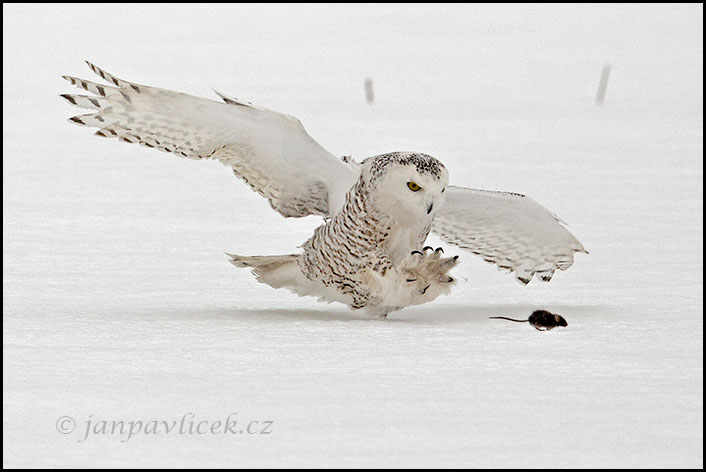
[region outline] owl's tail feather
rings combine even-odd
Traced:
[[[237,267],[247,267],[252,269],[252,273],[256,276],[258,281],[269,285],[275,288],[281,288],[285,287],[291,289],[299,285],[304,277],[298,265],[298,260],[301,255],[293,254],[285,255],[263,256],[243,256],[232,254],[227,254],[231,263]]]

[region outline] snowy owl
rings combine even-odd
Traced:
[[[458,246],[514,274],[523,285],[536,277],[549,282],[556,269],[567,270],[573,263],[574,253],[586,250],[556,216],[530,198],[520,194],[472,189],[448,185],[448,170],[436,158],[417,152],[391,152],[357,162],[349,157],[336,158],[309,136],[298,119],[217,92],[223,103],[124,81],[88,63],[90,69],[111,85],[105,85],[64,75],[65,79],[93,95],[61,94],[69,103],[95,112],[68,118],[74,124],[99,128],[94,134],[152,148],[193,159],[215,159],[232,168],[233,173],[270,202],[271,207],[284,217],[323,216],[323,223],[295,254],[264,256],[227,255],[235,266],[251,268],[258,281],[328,302],[339,302],[382,318],[394,310],[429,302],[450,291],[456,280],[448,273],[458,262],[458,256],[443,257],[443,250],[423,246],[431,230],[448,243]]]

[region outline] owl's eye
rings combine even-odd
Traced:
[[[419,191],[422,188],[416,183],[411,181],[407,183],[408,188],[412,191],[415,192]]]

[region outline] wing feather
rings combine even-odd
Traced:
[[[515,272],[516,279],[523,284],[528,284],[535,274],[543,281],[549,281],[557,269],[566,270],[573,264],[575,252],[587,253],[583,246],[565,227],[559,218],[544,207],[525,195],[515,193],[497,192],[449,186],[446,192],[445,200],[434,219],[433,230],[439,237],[449,243],[470,251],[490,263],[497,264],[499,268]]]
[[[95,135],[116,138],[124,142],[136,143],[192,159],[215,159],[232,168],[234,173],[248,184],[252,189],[268,199],[272,208],[287,218],[313,215],[331,216],[338,210],[346,193],[358,177],[358,170],[329,153],[310,136],[296,118],[269,110],[217,93],[223,99],[223,103],[122,80],[87,62],[92,71],[112,85],[108,86],[69,76],[63,78],[96,96],[62,94],[63,98],[73,105],[94,110],[94,113],[71,117],[69,121],[75,124],[99,128]]]

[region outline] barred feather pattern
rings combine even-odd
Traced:
[[[331,183],[343,182],[344,192],[349,188],[357,174],[351,166],[332,156],[310,138],[299,121],[292,117],[267,110],[217,92],[224,104],[172,91],[137,84],[120,79],[88,62],[90,69],[111,85],[104,85],[70,76],[63,78],[93,95],[65,94],[60,96],[71,104],[94,112],[68,118],[72,124],[98,128],[94,135],[140,145],[191,159],[218,160],[232,168],[234,174],[269,201],[271,207],[285,217],[298,217],[312,215],[330,216],[329,200]],[[284,149],[296,149],[299,145],[313,160],[319,159],[320,177],[311,172],[285,177],[276,171],[288,165],[296,168],[296,155],[290,160],[280,155]],[[243,122],[251,126],[260,125],[263,136],[258,135],[259,129],[239,129],[237,125]],[[275,137],[267,136],[267,132],[274,133]]]
[[[383,276],[394,267],[391,260],[384,250],[384,243],[390,232],[392,221],[385,215],[377,211],[371,199],[370,183],[365,181],[361,175],[356,185],[347,194],[345,205],[338,214],[327,223],[317,228],[311,238],[303,246],[305,256],[299,259],[300,268],[308,279],[318,281],[327,287],[331,287],[352,298],[351,307],[355,309],[377,305],[382,302],[372,294],[369,286],[361,277],[363,269],[369,268]]]
[[[395,308],[428,302],[448,291],[455,281],[447,272],[457,263],[457,257],[442,259],[439,251],[418,250],[431,230],[448,243],[467,250],[502,269],[514,272],[517,280],[526,285],[536,274],[540,280],[549,281],[557,269],[565,270],[573,264],[575,253],[587,251],[554,214],[525,195],[448,186],[448,171],[438,160],[424,154],[404,152],[384,154],[359,163],[348,157],[337,159],[310,137],[297,119],[217,92],[223,103],[121,80],[88,62],[90,69],[110,85],[105,85],[69,76],[63,77],[89,94],[64,94],[60,96],[72,105],[92,112],[68,118],[72,124],[98,128],[95,135],[145,146],[190,159],[217,160],[231,168],[234,174],[267,199],[274,210],[286,217],[319,215],[331,218],[303,245],[303,254],[279,256],[232,256],[232,262],[241,267],[253,267],[259,278],[275,287],[288,287],[297,293],[316,296],[327,301],[342,301],[354,308],[377,308],[382,315]],[[407,168],[416,170],[415,178],[428,179],[424,185],[431,199],[446,195],[426,210],[426,214],[399,210],[397,188],[385,176],[406,176]],[[407,192],[403,180],[399,188]]]
[[[587,253],[583,246],[565,227],[562,221],[554,214],[527,196],[517,193],[488,191],[449,186],[444,205],[437,214],[433,223],[433,230],[442,240],[466,250],[482,258],[489,263],[496,264],[499,269],[514,272],[516,280],[526,285],[535,277],[544,282],[550,281],[557,270],[566,270],[574,264],[574,253]]]

